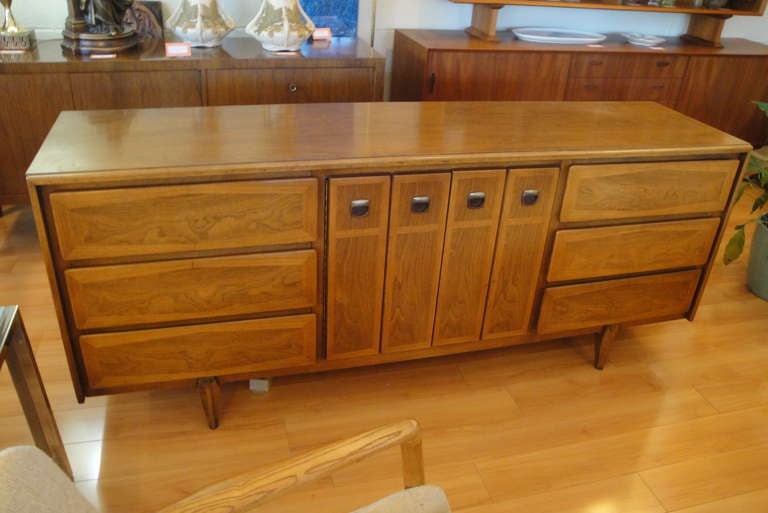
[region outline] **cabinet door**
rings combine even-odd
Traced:
[[[428,100],[562,100],[565,92],[570,56],[565,54],[476,52],[441,52],[430,53],[428,89],[423,97]]]
[[[768,74],[768,57],[691,57],[687,74],[682,86],[677,106],[677,110],[758,146],[768,142],[768,118],[751,102],[768,98],[768,81],[764,79]]]
[[[453,176],[443,256],[433,344],[438,345],[480,340],[481,330],[502,203],[506,170],[493,171],[457,172]]]
[[[483,338],[487,339],[522,334],[528,331],[553,204],[558,173],[558,168],[514,169],[509,171],[499,232],[483,331]]]
[[[389,212],[390,178],[385,177],[332,178],[329,183],[327,274],[327,358],[332,359],[375,354],[379,352],[386,249]]]
[[[0,203],[28,203],[24,174],[61,110],[72,110],[72,97],[67,74],[0,74],[0,154]]]
[[[374,69],[366,67],[358,68],[322,68],[266,70],[215,70],[207,72],[208,105],[272,104],[322,102],[357,102],[374,100]]]
[[[183,71],[116,72],[104,73],[71,73],[70,77],[75,108],[79,110],[88,109],[114,109],[198,106],[202,105],[200,72],[196,70]]]
[[[431,345],[450,186],[450,173],[396,176],[393,181],[389,240],[382,339],[382,351],[387,352],[425,348]]]

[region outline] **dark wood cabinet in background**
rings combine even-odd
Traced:
[[[0,204],[29,203],[24,174],[58,115],[62,110],[83,110],[320,102],[380,101],[383,97],[384,58],[363,42],[349,38],[334,38],[328,48],[305,45],[299,54],[276,54],[263,51],[259,43],[250,38],[228,38],[220,48],[194,50],[191,58],[165,58],[163,40],[152,40],[136,50],[123,53],[112,59],[94,59],[72,56],[61,49],[59,41],[42,41],[34,52],[0,55]]]
[[[398,30],[395,34],[392,81],[392,99],[406,101],[429,100],[521,100],[628,101],[656,101],[759,146],[768,142],[768,121],[752,102],[768,98],[768,46],[741,39],[723,39],[723,49],[692,44],[673,37],[658,49],[637,47],[628,44],[619,36],[611,36],[601,45],[564,45],[531,43],[518,40],[510,33],[500,35],[500,42],[483,41],[456,30]]]

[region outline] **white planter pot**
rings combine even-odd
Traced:
[[[213,47],[221,45],[222,41],[235,27],[234,21],[220,9],[217,0],[181,0],[179,5],[167,21],[166,26],[178,37],[196,47]]]
[[[309,37],[315,29],[315,25],[303,9],[299,0],[264,0],[257,14],[246,27],[246,32],[261,43],[265,50],[272,51],[297,51]]]

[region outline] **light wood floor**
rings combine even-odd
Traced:
[[[244,384],[226,386],[223,423],[217,431],[207,430],[196,393],[190,389],[174,389],[92,398],[80,406],[74,398],[29,210],[16,207],[0,219],[0,303],[20,303],[75,474],[78,488],[106,513],[151,512],[217,480],[395,419],[414,417],[422,423],[428,482],[443,486],[458,513],[651,513],[678,511],[689,513],[756,513],[768,510],[768,304],[744,289],[745,262],[716,267],[696,322],[678,321],[629,329],[619,339],[604,372],[590,367],[591,347],[586,340],[572,340],[365,369],[275,380],[269,395],[253,396]],[[345,512],[399,488],[398,451],[394,449],[260,511]],[[31,442],[6,371],[0,374],[0,447]]]

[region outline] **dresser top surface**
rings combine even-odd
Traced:
[[[0,54],[0,72],[7,73],[64,71],[108,71],[126,69],[187,69],[235,67],[245,64],[251,65],[256,62],[271,65],[301,66],[310,60],[314,66],[327,61],[383,60],[383,57],[362,40],[348,37],[335,37],[331,41],[315,44],[308,42],[304,44],[299,52],[269,52],[264,50],[258,41],[250,37],[227,37],[219,48],[193,48],[191,57],[166,57],[165,52],[165,39],[145,39],[137,47],[108,58],[75,55],[61,47],[61,40],[50,40],[40,41],[36,49],[28,52]],[[170,36],[167,41],[175,41]]]
[[[659,56],[673,54],[709,56],[768,56],[768,46],[750,40],[738,38],[723,38],[723,47],[719,48],[687,42],[677,37],[671,37],[663,44],[653,48],[635,46],[627,43],[625,38],[619,34],[607,34],[608,38],[602,43],[595,45],[580,45],[528,42],[519,40],[509,31],[500,30],[497,34],[499,42],[486,41],[473,37],[461,30],[404,29],[397,32],[412,40],[421,46],[430,50],[465,51],[533,52],[538,51],[576,53],[615,53]]]
[[[309,104],[65,112],[59,117],[26,175],[33,181],[47,177],[65,181],[73,174],[92,176],[124,170],[142,171],[135,176],[195,169],[203,173],[207,168],[255,170],[307,170],[338,169],[363,172],[375,168],[440,166],[539,159],[654,157],[745,152],[752,148],[747,143],[653,102],[400,102],[386,103]]]

